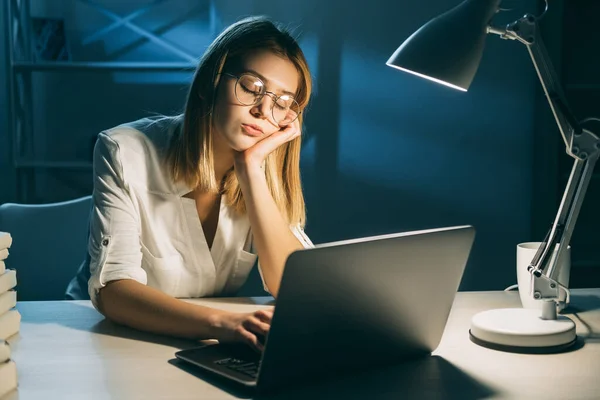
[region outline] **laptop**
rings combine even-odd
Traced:
[[[212,344],[176,352],[177,358],[242,385],[266,392],[278,388],[346,373],[388,365],[430,354],[439,344],[474,241],[475,231],[472,226],[459,226],[369,237],[324,244],[292,253],[287,260],[269,333],[265,339],[265,350],[260,354],[246,345]]]

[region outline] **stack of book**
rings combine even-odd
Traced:
[[[15,362],[11,358],[11,353],[9,345],[6,341],[0,339],[0,398],[17,388],[17,371]]]
[[[14,308],[16,305],[16,270],[6,269],[6,260],[9,254],[9,249],[12,243],[12,238],[10,234],[5,232],[0,232],[0,398],[6,394],[17,388],[17,372],[15,363],[11,358],[11,354],[9,344],[4,340],[19,332],[21,317],[18,311]]]
[[[20,328],[21,316],[19,312],[14,308],[16,305],[16,290],[14,289],[17,283],[16,274],[15,270],[6,268],[6,261],[9,255],[9,249],[12,243],[12,238],[10,234],[5,232],[0,232],[0,339],[4,340],[19,332]]]

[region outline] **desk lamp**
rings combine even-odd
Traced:
[[[470,338],[475,344],[499,350],[526,353],[548,353],[564,351],[577,342],[574,322],[565,316],[557,316],[556,306],[561,285],[557,282],[560,266],[558,262],[563,251],[568,247],[576,221],[600,151],[600,141],[597,135],[582,126],[586,121],[599,119],[593,118],[578,122],[570,111],[547,53],[538,28],[538,22],[548,10],[548,0],[541,17],[528,14],[502,28],[491,25],[494,15],[500,11],[500,0],[466,0],[454,8],[431,20],[414,33],[395,51],[386,64],[393,67],[459,90],[467,91],[474,77],[480,62],[487,34],[494,34],[503,39],[515,40],[526,46],[565,144],[567,153],[574,159],[574,164],[554,222],[528,268],[533,277],[529,295],[543,302],[542,311],[521,308],[488,310],[475,315],[471,321]]]

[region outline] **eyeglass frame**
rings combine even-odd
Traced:
[[[260,104],[263,100],[265,95],[269,95],[272,99],[271,112],[274,122],[278,124],[280,123],[275,119],[274,111],[274,107],[280,97],[282,97],[273,92],[265,90],[261,96],[259,100],[252,104],[245,104],[238,99],[237,93],[235,89],[237,86],[241,77],[244,75],[248,75],[253,77],[262,83],[264,88],[266,88],[265,84],[261,78],[252,73],[248,72],[241,73],[239,76],[227,72],[223,72],[220,74],[236,79],[234,90],[234,94],[238,102],[243,105],[248,106],[254,106]],[[294,96],[290,96],[297,105],[298,103],[299,109],[298,114],[295,119],[288,123],[288,125],[296,121],[302,113],[303,109],[301,111],[299,104]]]

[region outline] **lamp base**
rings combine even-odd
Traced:
[[[577,341],[576,330],[574,322],[565,316],[558,316],[556,320],[542,320],[540,310],[512,308],[514,309],[498,309],[481,312],[475,315],[471,322],[470,337],[473,342],[479,345],[497,350],[521,353],[555,353],[564,351],[574,345]]]

